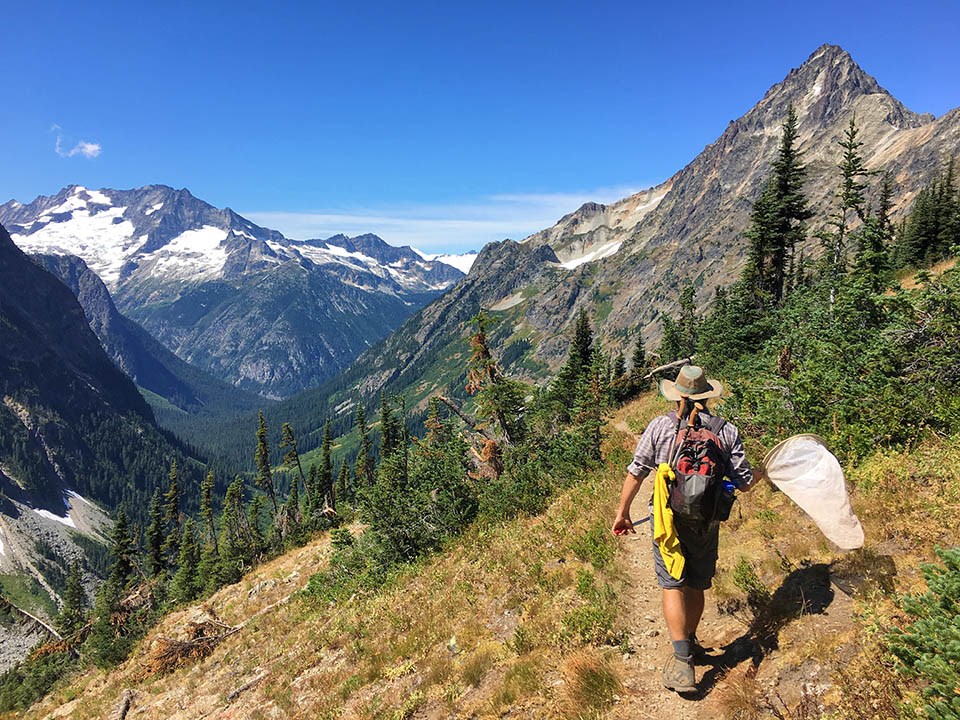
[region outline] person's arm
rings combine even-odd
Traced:
[[[633,524],[630,515],[630,507],[644,479],[650,470],[654,469],[656,465],[656,451],[655,446],[658,441],[658,434],[657,419],[648,425],[637,444],[633,460],[626,469],[626,473],[621,490],[620,502],[615,520],[612,529],[615,534],[634,533]]]
[[[633,501],[642,483],[642,478],[637,477],[628,471],[623,482],[618,510],[612,528],[613,534],[618,535],[626,533],[635,533],[632,520],[630,516],[630,509]]]
[[[748,491],[764,477],[764,472],[762,468],[753,468],[746,459],[744,446],[736,427],[728,423],[723,427],[727,431],[730,450],[728,464],[727,475],[740,491],[744,492]]]

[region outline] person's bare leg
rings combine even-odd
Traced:
[[[688,623],[688,614],[685,599],[685,588],[669,589],[665,587],[662,591],[663,612],[671,641],[680,641],[688,639],[687,627]]]
[[[702,616],[704,609],[704,591],[686,587],[683,590],[684,624],[683,628],[684,632],[682,639],[687,639],[695,634]]]

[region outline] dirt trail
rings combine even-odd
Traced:
[[[626,686],[629,691],[610,715],[642,718],[657,717],[696,720],[721,717],[714,695],[724,684],[723,674],[738,661],[750,663],[746,643],[734,643],[745,631],[744,626],[727,616],[720,616],[709,591],[698,635],[705,647],[717,649],[710,653],[710,664],[697,665],[697,683],[701,690],[697,695],[680,695],[662,687],[662,667],[672,651],[661,609],[661,594],[655,578],[651,546],[651,531],[649,521],[637,526],[636,534],[624,536],[620,539],[625,565],[628,569],[627,592],[623,598],[625,622],[632,652],[624,659],[627,670]],[[635,522],[647,516],[647,505],[653,491],[653,474],[644,480],[632,506],[631,515]],[[631,452],[635,446],[636,437],[621,419],[613,427],[627,435]]]

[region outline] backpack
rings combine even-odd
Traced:
[[[669,414],[677,424],[677,433],[673,449],[671,466],[676,477],[669,485],[669,506],[677,518],[690,522],[710,521],[723,518],[717,517],[717,505],[722,493],[722,481],[727,469],[727,456],[718,434],[727,421],[710,415],[696,417],[693,425],[688,425],[688,419],[679,420],[674,411]]]

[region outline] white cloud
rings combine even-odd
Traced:
[[[51,132],[56,132],[55,151],[61,158],[68,158],[80,155],[90,159],[98,157],[102,150],[102,146],[98,143],[89,142],[81,139],[75,146],[67,150],[63,146],[63,138],[62,129],[58,124],[53,124],[50,129]]]
[[[338,233],[350,234],[375,233],[394,246],[410,245],[432,253],[457,253],[479,249],[488,242],[510,238],[518,240],[553,225],[563,216],[575,210],[587,201],[610,203],[638,192],[641,187],[611,187],[582,192],[553,193],[500,194],[465,203],[331,209],[308,212],[251,211],[240,213],[260,225],[277,230],[294,239],[325,238]],[[651,183],[642,187],[652,187],[657,183]]]

